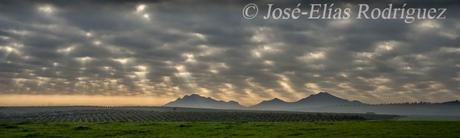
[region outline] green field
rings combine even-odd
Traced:
[[[102,123],[83,123],[79,122],[59,123],[10,123],[6,122],[0,123],[0,137],[460,137],[460,121],[338,121],[336,122],[175,122],[125,123],[120,122]]]

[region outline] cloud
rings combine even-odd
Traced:
[[[157,1],[153,2],[135,1],[99,2],[83,1],[78,3],[45,1],[8,1],[0,5],[0,94],[51,95],[88,95],[177,97],[185,94],[196,93],[225,100],[236,100],[248,105],[267,99],[278,97],[291,102],[320,90],[327,91],[345,98],[372,103],[403,102],[408,101],[442,101],[459,99],[460,55],[458,51],[460,23],[458,17],[458,7],[451,0],[434,6],[447,7],[449,14],[447,20],[422,20],[409,24],[399,21],[373,20],[265,20],[257,18],[253,20],[246,20],[241,17],[241,8],[248,3],[231,1],[221,2],[212,2]],[[411,1],[407,3],[425,7],[433,6],[429,3]],[[338,5],[352,6],[356,3],[343,4],[337,1]],[[270,2],[264,1],[257,1],[260,6]],[[289,5],[293,3],[286,2],[279,4]]]

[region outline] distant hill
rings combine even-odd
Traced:
[[[305,110],[315,108],[321,108],[335,106],[343,106],[362,105],[363,103],[356,101],[351,101],[337,97],[326,92],[319,92],[321,93],[314,94],[299,100],[295,102],[287,102],[280,100],[276,98],[272,100],[268,101],[264,101],[252,107],[252,108],[259,109],[280,110]]]
[[[277,98],[269,100],[263,101],[251,107],[244,107],[234,101],[226,102],[217,100],[207,97],[203,97],[199,95],[195,94],[185,96],[167,104],[164,106],[173,107],[183,107],[202,108],[225,109],[238,109],[261,110],[290,111],[315,112],[347,113],[371,113],[384,114],[407,115],[423,115],[446,116],[460,116],[460,101],[452,101],[441,103],[426,103],[428,102],[412,103],[386,104],[380,104],[376,105],[363,103],[359,101],[352,101],[338,97],[326,92],[321,92],[309,96],[294,102],[287,102]]]
[[[260,102],[260,103],[253,106],[252,108],[261,109],[282,109],[288,107],[290,103],[289,103],[277,98],[276,98],[269,100]]]
[[[295,105],[300,106],[308,105],[311,106],[324,106],[343,105],[358,105],[362,104],[361,102],[357,101],[351,101],[337,97],[326,92],[319,92],[321,93],[314,94],[300,100],[294,103]]]
[[[163,106],[170,107],[184,107],[199,108],[203,108],[222,109],[237,109],[244,108],[238,102],[232,101],[227,102],[223,101],[216,100],[212,98],[208,97],[204,97],[197,94],[190,94],[192,95],[187,95],[181,98],[176,99],[176,100],[166,104],[166,105]]]

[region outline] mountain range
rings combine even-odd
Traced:
[[[340,98],[326,92],[320,92],[294,102],[287,102],[277,98],[269,100],[263,101],[253,106],[245,107],[234,101],[220,101],[209,97],[205,97],[195,94],[188,95],[166,104],[165,107],[177,107],[200,108],[225,109],[252,110],[261,110],[284,111],[318,112],[350,113],[372,113],[385,114],[408,115],[419,115],[454,116],[460,116],[460,101],[453,101],[441,103],[412,103],[390,104],[382,104],[376,105],[363,103],[359,101],[351,101],[346,99]]]
[[[363,103],[356,101],[351,101],[337,97],[326,92],[319,92],[321,93],[314,94],[307,97],[299,100],[295,102],[286,102],[281,100],[277,98],[271,99],[273,100],[264,101],[252,107],[252,108],[261,109],[271,109],[275,108],[280,109],[296,109],[300,110],[303,108],[315,108],[319,107],[336,106],[344,106],[359,105],[363,104]]]
[[[216,100],[212,98],[208,97],[203,97],[197,94],[190,94],[192,95],[187,95],[181,98],[179,98],[172,102],[168,103],[165,105],[163,106],[172,107],[180,107],[199,108],[203,108],[222,109],[237,109],[244,108],[238,102],[232,101],[227,102],[223,101]]]

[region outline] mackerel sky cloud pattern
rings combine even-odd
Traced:
[[[372,20],[269,20],[257,19],[247,20],[241,17],[241,9],[249,2],[227,1],[155,1],[151,2],[137,1],[55,1],[15,1],[11,0],[0,3],[0,95],[75,95],[168,97],[173,98],[194,93],[228,101],[234,100],[246,105],[251,105],[264,100],[276,97],[288,101],[294,101],[320,91],[325,91],[344,98],[372,103],[427,101],[436,102],[460,99],[460,35],[459,4],[455,1],[444,1],[433,5],[429,2],[406,1],[409,5],[422,7],[427,6],[448,8],[447,20],[420,20],[410,24],[399,21]],[[353,6],[354,3],[337,3],[337,5]],[[260,5],[271,1],[255,1]],[[307,3],[312,1],[301,1]]]

